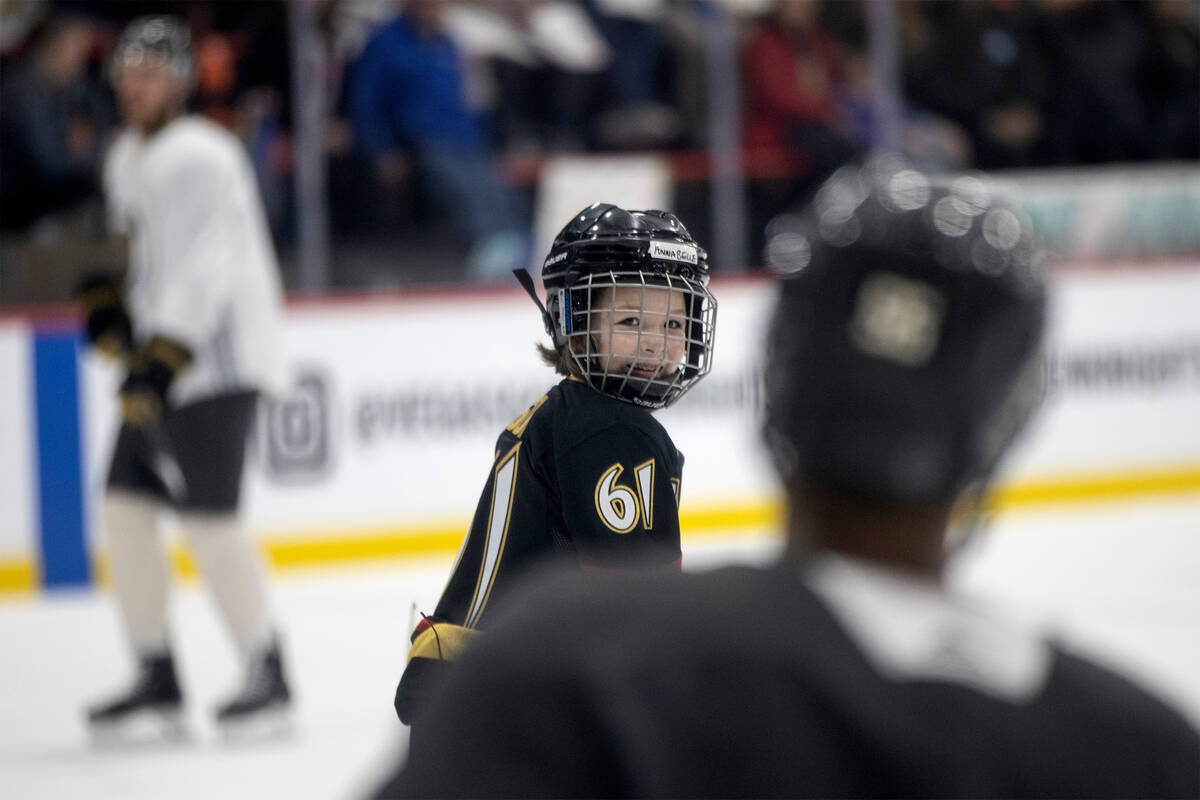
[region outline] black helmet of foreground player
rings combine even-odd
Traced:
[[[981,179],[968,176],[937,182],[893,159],[881,159],[860,168],[844,168],[825,184],[806,213],[777,218],[767,231],[767,261],[783,280],[768,342],[766,438],[785,481],[893,503],[945,506],[969,487],[984,485],[999,459],[1041,398],[1043,383],[1040,354],[1046,297],[1037,251],[1026,218]]]
[[[543,265],[542,277],[546,292],[544,322],[561,363],[598,391],[648,409],[669,406],[711,370],[716,301],[707,288],[709,273],[707,254],[673,214],[656,210],[636,211],[598,202],[580,212],[559,232]]]

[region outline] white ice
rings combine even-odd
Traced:
[[[84,706],[118,687],[131,676],[132,662],[122,645],[115,613],[105,594],[84,592],[0,601],[0,640],[6,644],[0,663],[0,794],[7,798],[361,798],[386,770],[404,756],[405,735],[392,710],[392,694],[404,660],[412,603],[430,609],[443,585],[450,558],[276,574],[273,597],[286,634],[285,645],[298,702],[295,733],[288,739],[237,747],[222,742],[211,722],[211,709],[239,679],[234,652],[217,624],[208,597],[194,585],[181,586],[172,600],[173,637],[189,703],[190,741],[182,744],[106,750],[90,744],[81,720]],[[1002,517],[964,553],[952,577],[957,588],[1005,603],[1022,616],[1059,632],[1065,640],[1122,668],[1175,702],[1200,722],[1200,497],[1165,501],[1126,503],[1082,511],[1022,512]],[[768,560],[777,549],[776,537],[762,531],[686,542],[687,567],[698,569],[723,562]]]

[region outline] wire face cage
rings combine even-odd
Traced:
[[[595,389],[631,403],[648,408],[661,408],[671,404],[711,370],[717,301],[701,280],[669,274],[649,274],[636,270],[609,270],[582,275],[570,288],[559,289],[558,309],[570,309],[570,313],[558,313],[559,333],[582,377]]]

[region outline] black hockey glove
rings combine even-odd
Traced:
[[[160,336],[154,336],[131,357],[129,372],[120,389],[120,396],[123,418],[126,423],[136,426],[143,426],[158,420],[162,412],[167,391],[178,373],[189,365],[192,359],[191,351],[179,343]]]
[[[85,318],[85,329],[88,342],[110,358],[122,358],[132,352],[132,327],[130,319],[123,305],[120,280],[106,273],[92,273],[83,277],[76,287],[75,295]]]

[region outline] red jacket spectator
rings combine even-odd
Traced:
[[[777,14],[758,26],[744,54],[743,73],[746,87],[745,92],[744,144],[749,148],[786,146],[789,140],[788,129],[797,124],[809,124],[835,128],[839,125],[832,87],[841,74],[841,58],[839,45],[832,35],[812,22],[798,23],[790,20],[791,12],[782,10],[794,5],[786,2]]]

